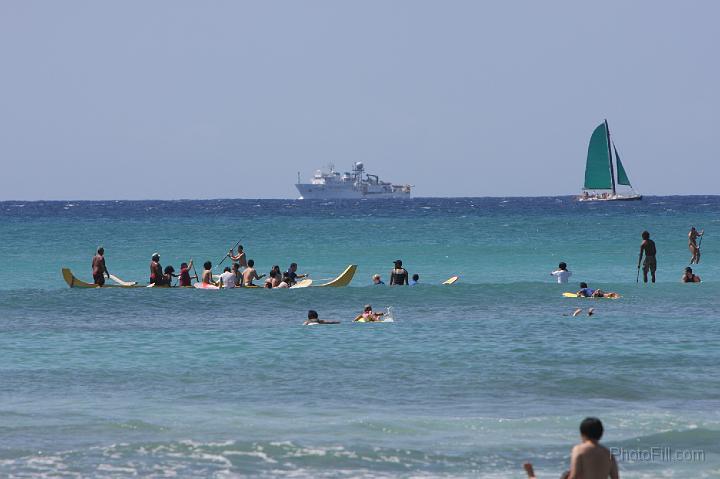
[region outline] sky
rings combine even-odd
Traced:
[[[429,1],[415,0],[313,1],[122,1],[0,1],[0,200],[65,200],[218,198],[295,198],[297,174],[307,181],[315,170],[332,163],[343,172],[358,160],[384,180],[415,185],[414,196],[542,196],[580,193],[590,133],[605,117],[633,186],[644,195],[720,194],[720,120],[719,1]]]

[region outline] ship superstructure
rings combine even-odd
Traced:
[[[335,170],[334,166],[330,164],[329,171],[317,170],[310,183],[300,183],[299,173],[296,187],[300,194],[300,199],[387,199],[410,198],[412,186],[407,184],[403,185],[398,185],[387,182],[381,181],[378,176],[366,173],[362,162],[356,162],[353,166],[352,171],[341,173]]]

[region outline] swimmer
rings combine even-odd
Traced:
[[[683,275],[680,280],[684,283],[700,283],[701,279],[699,275],[694,274],[692,268],[690,267],[686,267]]]
[[[576,308],[571,315],[572,317],[576,317],[582,313],[582,308]],[[589,316],[593,316],[594,314],[594,308],[589,308],[587,312],[588,317]]]
[[[341,321],[330,321],[322,320],[318,318],[318,313],[314,310],[308,310],[308,319],[303,323],[304,325],[323,324],[339,324]]]
[[[380,275],[379,274],[375,274],[372,278],[373,285],[385,285],[385,284],[382,280]]]
[[[380,321],[380,319],[385,313],[378,313],[374,312],[371,305],[366,305],[362,314],[358,315],[354,320],[356,322],[375,322]]]
[[[568,283],[568,279],[572,274],[567,268],[567,264],[564,262],[560,262],[558,266],[558,270],[551,272],[550,275],[556,277],[558,283]]]

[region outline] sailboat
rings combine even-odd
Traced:
[[[607,119],[594,130],[590,139],[585,172],[585,181],[582,195],[578,197],[578,201],[604,201],[641,200],[642,196],[634,191],[621,161],[614,143],[611,139]],[[622,193],[618,193],[618,185],[625,186]]]

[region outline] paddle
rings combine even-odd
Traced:
[[[195,275],[196,282],[198,282],[200,281],[196,271],[194,263],[191,258],[192,268]]]
[[[221,266],[228,257],[227,253],[218,263],[216,267],[217,267]],[[231,251],[235,249],[240,244],[241,240],[239,240],[231,249]]]
[[[641,252],[639,258],[638,263],[636,279],[636,283],[639,283],[640,265],[642,258],[642,254]]]
[[[698,243],[696,257],[696,264],[699,264],[701,254],[700,249],[704,235],[704,230],[702,236],[700,236],[700,240]]]

